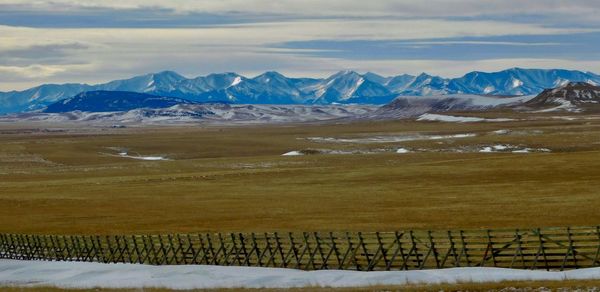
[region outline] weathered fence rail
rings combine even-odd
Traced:
[[[572,227],[512,230],[401,231],[395,232],[355,232],[267,233],[251,233],[148,235],[82,236],[0,234],[0,258],[9,259],[61,261],[79,261],[109,263],[138,263],[157,265],[174,265],[193,264],[296,268],[306,270],[336,269],[370,271],[375,270],[404,270],[458,267],[498,267],[530,269],[560,270],[600,266],[600,227]]]

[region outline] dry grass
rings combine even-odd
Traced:
[[[64,132],[48,133],[22,133],[25,128],[38,128],[43,125],[0,125],[0,232],[89,234],[94,233],[156,233],[218,231],[394,230],[412,228],[425,229],[591,225],[600,223],[600,142],[599,137],[600,119],[570,121],[544,119],[503,123],[432,123],[401,121],[326,125],[295,125],[228,127],[205,126],[111,129],[64,126]],[[285,157],[279,155],[292,150],[313,149],[357,150],[394,149],[398,147],[434,150],[471,148],[504,143],[539,148],[552,148],[552,153],[511,154],[431,152],[403,154],[388,153],[355,155],[316,155]],[[439,134],[478,133],[476,138],[373,144],[317,143],[304,137],[365,137],[375,135],[396,135],[408,133],[434,133]],[[132,160],[108,155],[115,152],[107,147],[125,147],[133,153],[166,155],[174,160],[156,162]],[[511,135],[497,135],[490,132],[499,129],[512,129]]]

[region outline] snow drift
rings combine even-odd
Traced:
[[[492,282],[525,280],[530,281],[578,279],[600,279],[600,268],[581,269],[562,272],[555,272],[493,268],[456,268],[433,270],[374,272],[343,271],[337,270],[305,271],[275,268],[235,267],[188,265],[174,266],[156,266],[132,264],[108,264],[77,262],[57,262],[0,260],[0,286],[52,286],[64,288],[150,288],[191,289],[214,288],[281,288],[304,287],[353,287],[379,285],[432,284],[467,282]]]

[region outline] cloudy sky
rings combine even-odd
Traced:
[[[276,70],[290,76],[323,77],[343,69],[350,69],[362,72],[371,71],[385,75],[429,73],[449,77],[459,76],[471,70],[491,71],[514,67],[541,68],[561,68],[600,72],[600,0],[369,0],[100,0],[0,0],[0,90],[22,89],[43,83],[59,83],[76,82],[97,83],[156,71],[173,70],[190,77],[217,72],[234,72],[251,76],[270,70]]]

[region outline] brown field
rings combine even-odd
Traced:
[[[527,227],[579,225],[598,225],[600,220],[600,119],[596,116],[580,116],[576,121],[541,116],[534,120],[494,123],[451,123],[400,121],[322,124],[241,126],[233,127],[204,125],[115,129],[69,125],[0,124],[0,232],[25,233],[77,234],[156,233],[221,231],[323,231],[473,228]],[[365,138],[375,136],[406,135],[415,133],[442,135],[476,133],[476,137],[382,143],[344,143],[311,141],[307,137]],[[550,149],[551,153],[477,153],[478,149],[498,143]],[[286,157],[280,155],[291,150],[318,149],[387,152],[343,155],[326,154]],[[142,161],[119,157],[111,147],[127,148],[132,153],[167,156],[170,161]],[[405,154],[392,153],[399,147],[424,150]],[[510,134],[500,135],[492,131],[509,128]],[[518,114],[510,114],[516,118],[524,118]]]

